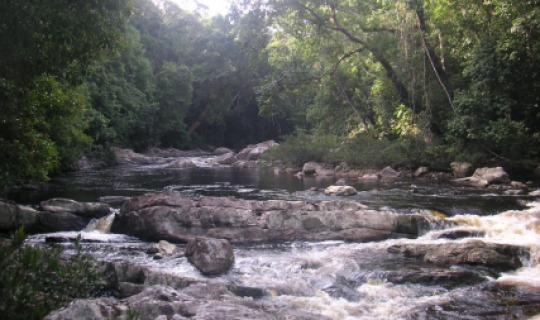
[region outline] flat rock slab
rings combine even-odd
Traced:
[[[423,218],[416,215],[400,215],[391,211],[371,210],[359,203],[351,201],[324,201],[313,203],[302,201],[270,200],[261,201],[247,200],[225,197],[204,197],[197,199],[189,198],[177,192],[171,191],[163,193],[148,194],[130,199],[124,205],[112,228],[112,232],[131,235],[148,240],[166,240],[174,242],[186,242],[197,237],[226,239],[233,243],[256,243],[260,242],[305,240],[309,241],[340,240],[360,242],[384,240],[391,238],[415,238],[418,234],[418,225],[422,223]]]
[[[478,240],[471,241],[430,244],[402,244],[394,245],[388,248],[389,253],[403,254],[408,257],[419,258],[426,262],[441,265],[451,265],[458,264],[481,265],[503,271],[515,269],[522,267],[522,263],[520,258],[530,256],[530,249],[525,247],[502,244],[488,243]]]
[[[141,293],[122,300],[111,298],[76,300],[67,307],[49,314],[45,319],[50,320],[95,319],[124,319],[129,312],[136,312],[139,320],[172,319],[198,319],[202,320],[219,319],[258,319],[263,320],[270,319],[274,320],[281,319],[330,320],[329,318],[319,314],[315,314],[300,309],[296,306],[283,303],[260,302],[242,298],[236,296],[225,287],[205,284],[196,284],[180,290],[162,286],[154,286],[147,288]]]

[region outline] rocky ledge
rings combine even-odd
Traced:
[[[303,240],[311,241],[340,240],[360,242],[384,240],[391,238],[414,238],[418,235],[419,225],[426,222],[423,216],[412,214],[399,214],[389,211],[372,210],[357,202],[335,201],[325,201],[317,202],[274,200],[259,201],[245,200],[227,197],[213,197],[189,198],[178,192],[169,191],[162,193],[148,194],[133,198],[125,202],[118,217],[114,221],[112,232],[135,236],[147,240],[166,240],[174,242],[186,242],[197,237],[204,237],[226,239],[233,243],[252,243]]]
[[[453,265],[457,264],[480,265],[492,268],[496,270],[505,271],[519,268],[523,266],[521,259],[528,259],[530,255],[530,248],[512,245],[491,243],[484,242],[480,240],[468,240],[448,243],[422,244],[404,244],[394,245],[388,248],[388,253],[402,254],[407,257],[418,258],[426,262],[438,265]]]
[[[49,314],[45,319],[50,320],[85,319],[124,319],[131,313],[136,312],[137,319],[145,320],[188,319],[202,319],[206,320],[215,319],[299,319],[311,320],[330,319],[322,315],[315,314],[300,310],[295,306],[282,302],[278,303],[262,300],[245,299],[234,294],[224,285],[195,284],[179,290],[162,286],[154,286],[146,288],[143,292],[122,300],[111,298],[102,298],[90,300],[78,300],[72,303],[66,308]]]

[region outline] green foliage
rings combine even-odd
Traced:
[[[337,137],[328,135],[324,136],[315,136],[301,130],[297,130],[293,135],[286,136],[284,140],[277,148],[273,148],[264,153],[263,156],[265,160],[278,163],[285,165],[298,166],[302,166],[304,163],[312,161],[319,162],[325,162],[327,155],[339,145]]]
[[[6,241],[0,244],[0,281],[2,285],[0,289],[0,311],[3,318],[17,320],[41,319],[50,312],[63,306],[74,299],[91,297],[99,293],[104,288],[105,280],[98,270],[93,259],[80,253],[79,249],[74,256],[63,256],[59,250],[46,248],[39,248],[24,244],[24,232],[21,227],[15,234],[12,241]]]
[[[0,146],[3,151],[0,157],[0,186],[10,185],[25,180],[46,180],[50,171],[62,165],[70,166],[81,150],[90,142],[82,133],[83,128],[84,100],[79,85],[89,65],[106,52],[113,52],[120,45],[122,28],[129,11],[129,2],[118,0],[76,1],[56,0],[50,1],[33,0],[22,3],[10,1],[0,2],[0,123]]]

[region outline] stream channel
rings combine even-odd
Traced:
[[[350,243],[339,241],[313,242],[290,242],[235,246],[236,263],[230,272],[210,280],[266,289],[273,294],[260,298],[291,303],[298,308],[335,319],[531,319],[540,312],[540,205],[533,197],[504,196],[501,191],[460,187],[442,183],[432,183],[415,180],[388,182],[348,182],[360,191],[355,197],[341,198],[325,196],[322,190],[336,179],[297,178],[286,174],[275,175],[272,170],[256,169],[242,169],[229,166],[205,166],[205,158],[200,158],[196,168],[177,170],[166,170],[157,166],[122,167],[96,171],[79,172],[55,177],[46,189],[9,195],[10,199],[25,204],[36,204],[43,200],[59,196],[80,201],[94,201],[132,196],[172,189],[190,195],[231,196],[247,199],[323,200],[327,199],[357,201],[374,209],[385,209],[406,213],[422,210],[429,210],[439,216],[443,214],[452,220],[483,231],[482,241],[526,246],[531,248],[531,258],[523,258],[523,268],[509,272],[501,272],[479,266],[460,266],[442,267],[387,252],[387,248],[396,244],[421,243],[442,243],[467,240],[435,240],[437,233],[448,226],[444,223],[433,226],[417,239],[394,239],[380,242],[362,243]],[[84,232],[84,237],[98,239],[103,242],[83,244],[83,250],[98,259],[108,261],[128,261],[166,273],[199,279],[205,279],[184,257],[178,257],[155,260],[145,252],[150,244],[131,237],[93,232]],[[436,278],[446,271],[459,271],[466,269],[484,280],[471,283],[466,279]],[[32,235],[28,241],[41,243],[46,235]],[[120,208],[121,202],[111,202],[112,207]]]

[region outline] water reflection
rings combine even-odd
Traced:
[[[271,198],[321,200],[331,198],[324,195],[323,189],[335,182],[335,178],[298,177],[286,173],[276,174],[270,169],[224,167],[200,167],[177,170],[168,170],[160,168],[143,167],[113,168],[97,171],[89,171],[64,174],[55,177],[40,190],[27,190],[9,194],[9,198],[20,203],[32,204],[55,197],[65,197],[80,201],[97,201],[100,197],[123,196],[134,196],[150,192],[158,192],[172,189],[195,195],[224,196],[233,196],[252,199],[267,199]],[[425,209],[436,210],[451,216],[459,214],[474,214],[479,215],[494,214],[510,209],[523,208],[519,197],[504,196],[491,190],[459,187],[443,183],[432,183],[412,180],[387,182],[363,182],[355,180],[347,182],[360,191],[357,195],[346,199],[360,202],[372,207],[398,210],[406,212],[417,209]]]

